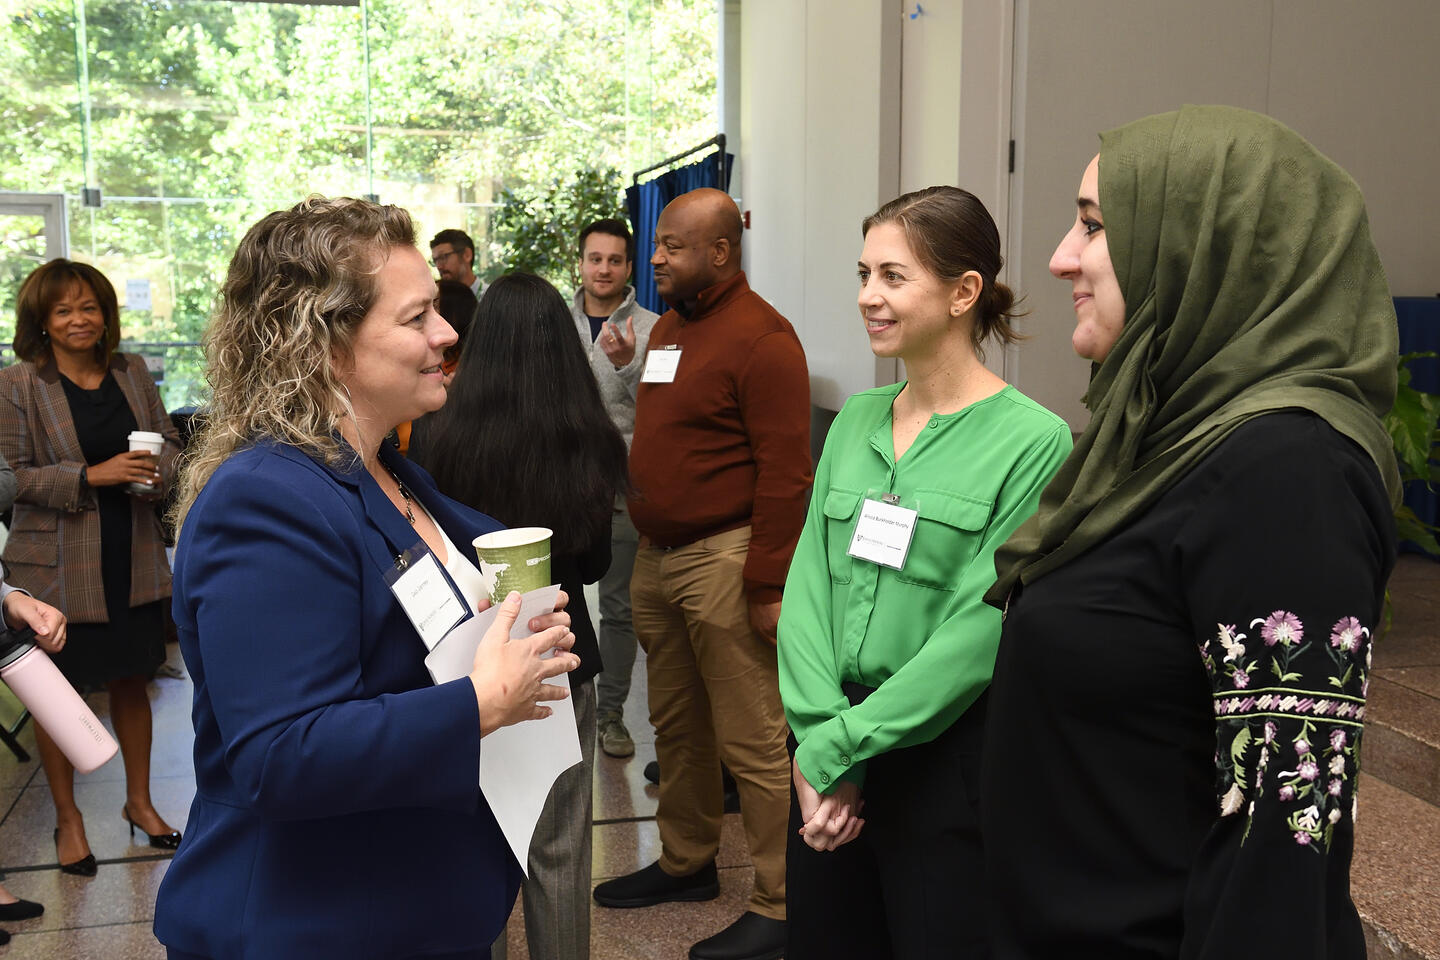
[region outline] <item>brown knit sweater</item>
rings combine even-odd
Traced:
[[[638,531],[659,547],[678,546],[749,524],[753,527],[743,578],[750,598],[760,603],[778,600],[803,521],[812,475],[809,448],[809,377],[801,344],[789,322],[749,288],[744,273],[704,290],[688,318],[671,308],[650,331],[649,350],[677,344],[682,353],[673,383],[640,383],[630,464],[633,489],[628,508]]]

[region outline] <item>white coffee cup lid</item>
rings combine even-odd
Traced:
[[[127,439],[151,442],[164,442],[164,436],[157,432],[143,431],[133,431],[129,434]]]

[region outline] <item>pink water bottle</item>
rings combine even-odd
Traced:
[[[0,676],[65,754],[78,772],[89,773],[108,761],[118,751],[117,743],[43,650],[34,644],[34,631],[27,627],[21,630],[0,632]]]

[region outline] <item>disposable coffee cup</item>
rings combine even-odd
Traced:
[[[489,599],[496,604],[501,601],[512,591],[525,592],[551,585],[551,529],[540,527],[523,527],[497,531],[477,537],[471,542],[478,556],[481,573],[490,589]]]
[[[162,434],[156,432],[142,431],[133,431],[128,436],[129,447],[130,451],[144,451],[156,457],[160,455],[163,449],[165,440]],[[142,494],[154,493],[156,488],[154,484],[130,483],[127,488],[132,492]]]

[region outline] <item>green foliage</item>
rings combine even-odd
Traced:
[[[620,171],[638,169],[714,135],[718,7],[713,0],[466,0],[365,0],[365,6],[189,0],[0,0],[0,190],[67,194],[71,255],[99,266],[123,293],[127,279],[149,279],[155,303],[152,311],[121,311],[126,340],[198,342],[236,243],[259,216],[312,194],[378,196],[412,211],[421,243],[442,227],[461,227],[476,239],[482,272],[523,265],[569,288],[575,221],[593,210],[617,214]],[[12,337],[14,290],[40,259],[34,240],[13,223],[0,232],[0,344]],[[199,353],[167,353],[165,400],[172,407],[198,399]],[[89,100],[86,104],[77,72],[77,11],[85,16]],[[100,186],[106,202],[99,210],[80,207],[80,189]],[[538,219],[528,227],[520,222],[522,207]]]
[[[509,271],[532,272],[548,280],[567,296],[579,286],[577,238],[580,231],[591,222],[604,217],[625,218],[620,172],[612,168],[580,170],[568,177],[552,179],[549,183],[501,191],[493,222],[498,249],[497,260],[487,272],[487,280]]]
[[[1415,359],[1436,357],[1434,352],[1406,353],[1399,357],[1397,391],[1394,404],[1383,420],[1393,442],[1403,481],[1422,480],[1430,487],[1440,476],[1440,428],[1440,396],[1421,391],[1411,385],[1412,374],[1407,365]],[[1440,529],[1422,521],[1409,506],[1401,505],[1394,514],[1400,539],[1413,541],[1432,554],[1440,554],[1440,543],[1435,536]]]

